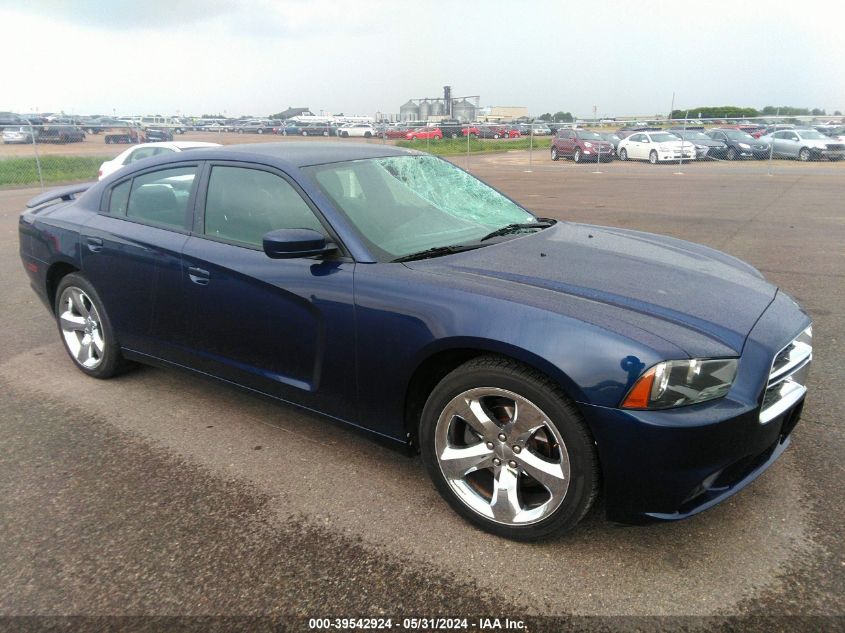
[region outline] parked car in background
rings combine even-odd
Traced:
[[[274,129],[280,125],[281,121],[254,120],[245,122],[236,128],[237,133],[243,134],[244,133],[267,134],[273,133]]]
[[[406,135],[410,128],[403,124],[396,124],[385,127],[381,134],[382,138],[389,139],[405,139]]]
[[[29,126],[8,126],[2,129],[2,139],[4,144],[11,144],[32,143],[34,138],[37,138],[37,128],[33,128]]]
[[[112,127],[125,125],[123,121],[111,118],[101,118],[99,119],[93,119],[85,122],[81,127],[89,134],[93,135],[98,134]]]
[[[287,121],[274,128],[274,133],[283,136],[300,136],[303,125],[296,121]]]
[[[477,134],[479,138],[490,139],[509,138],[509,131],[507,126],[492,124],[479,125],[477,129]]]
[[[520,129],[511,125],[505,125],[505,132],[506,138],[520,138],[522,135]]]
[[[109,144],[136,143],[141,143],[146,142],[145,132],[140,127],[126,124],[104,130],[104,143]]]
[[[47,125],[42,127],[38,130],[37,139],[39,143],[65,143],[80,142],[84,141],[86,136],[83,129],[75,125]]]
[[[772,154],[780,158],[793,158],[803,161],[826,159],[832,161],[840,161],[845,155],[845,144],[835,139],[830,138],[814,129],[797,129],[779,130],[761,138],[760,140],[772,144]]]
[[[220,147],[217,143],[181,141],[175,142],[164,142],[146,143],[135,146],[124,151],[113,159],[102,163],[99,169],[98,177],[100,181],[123,167],[147,158],[161,155],[182,152],[201,148]]]
[[[754,138],[747,133],[737,129],[723,128],[713,128],[704,133],[713,140],[720,141],[726,144],[727,148],[724,155],[727,160],[734,160],[746,158],[757,159],[763,159],[768,157],[770,146],[763,140]]]
[[[636,132],[658,131],[662,131],[662,128],[650,126],[646,126],[627,126],[619,129],[616,133],[621,139],[625,138]]]
[[[174,137],[174,132],[172,129],[168,129],[146,128],[143,132],[144,142],[163,142],[172,141]]]
[[[443,135],[440,129],[436,127],[427,126],[425,127],[416,128],[407,132],[405,136],[406,140],[422,140],[426,139],[439,140],[443,138]]]
[[[366,123],[350,123],[337,128],[337,136],[342,137],[360,137],[369,138],[377,136],[377,133],[372,124]]]
[[[598,133],[583,129],[560,129],[552,140],[550,151],[552,160],[556,161],[560,158],[572,158],[575,163],[588,162],[613,161],[614,149],[612,144],[602,139]]]
[[[525,136],[530,135],[531,131],[531,127],[527,123],[516,122],[511,124],[509,129],[518,131],[520,136]]]
[[[612,144],[614,149],[614,154],[617,155],[617,148],[621,138],[617,133],[613,132],[598,132],[599,136],[604,140]]]
[[[447,160],[380,144],[261,143],[156,157],[129,166],[98,183],[61,188],[34,197],[17,220],[21,263],[33,292],[46,307],[71,365],[90,378],[109,379],[139,362],[179,368],[328,416],[405,450],[418,451],[435,488],[454,511],[474,525],[502,537],[525,540],[557,536],[577,526],[601,492],[601,508],[611,521],[637,523],[678,521],[707,510],[745,488],[786,451],[802,413],[813,351],[812,320],[797,304],[750,265],[711,248],[656,234],[540,218]],[[295,466],[300,477],[320,477],[323,465],[317,456],[304,456]],[[790,496],[772,485],[754,507],[790,503]],[[118,401],[114,389],[99,388],[98,395],[118,411],[134,400]],[[440,520],[440,513],[423,508],[418,521]],[[30,363],[45,366],[55,359],[31,355]],[[394,459],[382,459],[377,467],[398,468]],[[132,379],[123,380],[120,391],[132,391]],[[339,510],[327,501],[324,512]]]
[[[314,123],[309,123],[299,128],[301,136],[326,136],[335,135],[336,128],[329,123],[313,122]]]
[[[548,136],[552,135],[551,129],[544,123],[536,123],[536,122],[529,125],[529,129],[528,134],[532,134],[535,136]]]
[[[703,132],[703,128],[691,129],[686,129],[670,128],[666,130],[680,138],[691,142],[695,145],[697,153],[697,159],[700,160],[707,158],[724,158],[728,148],[727,144],[723,141],[716,140],[708,136]]]
[[[694,145],[690,142],[682,140],[670,133],[662,131],[636,132],[621,140],[617,149],[620,160],[647,160],[653,164],[666,161],[695,160],[696,154]]]
[[[837,141],[845,143],[845,126],[828,126],[823,129],[819,129],[820,133],[821,132],[830,138],[837,140]]]
[[[456,138],[469,136],[474,138],[480,136],[480,126],[475,125],[468,123],[462,123],[458,121],[440,121],[437,126],[445,138]]]

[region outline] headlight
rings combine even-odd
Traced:
[[[584,145],[585,147],[590,148],[592,147],[592,143],[588,142],[585,142]]]
[[[750,149],[751,146],[749,144],[743,143],[739,143],[739,147],[743,149]]]
[[[694,404],[722,397],[727,394],[735,378],[738,360],[734,358],[727,359],[701,359],[665,361],[653,366],[640,377],[623,400],[621,407],[633,409],[663,409]]]

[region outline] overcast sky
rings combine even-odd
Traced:
[[[292,106],[308,106],[314,111],[353,114],[395,113],[408,98],[441,96],[443,84],[452,84],[454,96],[480,95],[481,105],[523,105],[532,115],[560,110],[591,117],[594,104],[600,116],[667,113],[674,93],[676,108],[729,104],[743,106],[787,105],[845,111],[845,2],[839,0],[792,2],[746,0],[685,2],[573,0],[541,1],[311,0],[29,0],[12,8],[0,8],[0,58],[4,60],[0,91],[0,110],[112,114],[190,114],[215,113],[265,115]]]

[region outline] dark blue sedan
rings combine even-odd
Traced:
[[[77,368],[94,378],[109,378],[139,362],[190,370],[318,412],[419,452],[438,491],[460,515],[490,532],[516,539],[537,539],[574,527],[602,492],[608,518],[627,523],[682,519],[714,505],[750,483],[784,451],[802,411],[812,347],[811,321],[798,305],[748,264],[710,248],[652,234],[542,219],[449,162],[422,153],[375,145],[285,143],[202,149],[138,161],[100,182],[52,191],[31,200],[20,221],[20,253],[33,288],[57,320],[60,337]]]

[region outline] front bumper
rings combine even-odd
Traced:
[[[632,524],[685,519],[715,505],[744,488],[766,470],[789,445],[792,432],[800,418],[804,403],[803,397],[770,421],[761,424],[760,409],[773,359],[781,349],[809,324],[809,319],[788,296],[780,293],[758,321],[747,340],[740,359],[737,376],[730,393],[724,398],[701,404],[660,411],[622,410],[583,404],[579,406],[595,439],[602,468],[607,516],[610,520]]]

